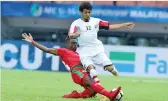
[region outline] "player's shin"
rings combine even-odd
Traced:
[[[111,96],[110,95],[110,92],[106,90],[99,84],[95,82],[92,82],[90,85],[90,86],[95,92],[103,95],[107,97]]]
[[[103,88],[102,86],[95,82],[94,82],[92,83],[91,83],[90,87],[91,85],[91,87],[95,92],[105,96],[109,98],[111,100],[109,101],[113,101],[118,94],[121,88],[122,87],[118,87],[115,91],[110,91],[110,92]]]
[[[84,85],[88,86],[95,92],[106,96],[107,98],[109,96],[110,92],[106,91],[100,84],[94,81],[92,81],[92,79],[88,77],[85,77],[84,80]]]
[[[107,70],[113,74],[114,76],[118,76],[119,75],[117,70],[114,65],[109,65],[104,67],[105,69],[106,70]]]
[[[111,99],[114,99],[117,95],[119,92],[120,88],[113,92],[110,92],[105,89],[104,90],[104,86],[103,88],[98,82],[97,84],[94,80],[93,82],[92,79],[87,76],[88,77],[84,77],[83,81],[84,79],[84,83],[83,84],[87,86],[91,87],[91,88],[94,92],[98,93],[107,97],[112,101]]]

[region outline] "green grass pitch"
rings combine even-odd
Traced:
[[[83,88],[73,83],[71,79],[70,73],[54,72],[31,71],[15,70],[1,70],[1,101],[98,101],[100,100],[100,96],[99,94],[96,98],[82,99],[62,99],[61,96],[74,90],[82,91],[84,89]],[[119,85],[121,85],[124,92],[124,94],[123,101],[168,101],[168,79],[161,79],[147,78],[127,77],[102,76],[99,76],[100,79],[105,88],[109,90],[118,86]]]

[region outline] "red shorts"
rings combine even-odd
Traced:
[[[83,86],[84,84],[84,79],[87,75],[88,77],[88,74],[84,68],[82,67],[84,66],[77,66],[72,69],[71,74],[72,78],[75,83],[80,85]]]

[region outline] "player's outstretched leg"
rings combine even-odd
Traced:
[[[65,94],[65,95],[61,97],[64,98],[80,98],[80,94],[75,90],[73,91],[69,94]]]
[[[72,93],[64,95],[62,98],[88,98],[96,96],[95,95],[95,93],[91,93],[91,91],[87,89],[83,90],[85,91],[79,92],[78,93],[75,89]]]
[[[98,93],[107,97],[111,100],[109,101],[113,101],[114,99],[118,94],[121,88],[122,87],[118,87],[115,91],[109,91],[111,92],[108,91],[98,83],[92,81],[89,77],[85,77],[84,80],[86,85],[87,85],[92,88],[94,92]]]
[[[72,93],[64,95],[63,98],[86,98],[91,97],[95,95],[95,92],[91,89],[87,90],[89,89],[85,87],[87,86],[85,86],[83,80],[84,82],[84,77],[86,77],[86,76],[90,78],[88,74],[83,67],[84,66],[77,66],[73,68],[71,75],[74,82],[75,83],[84,87],[86,89],[84,91],[79,93],[80,92],[74,91]]]

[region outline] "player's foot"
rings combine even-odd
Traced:
[[[110,101],[113,101],[116,97],[120,91],[121,87],[120,86],[118,87],[117,88],[115,91],[111,91],[111,93],[109,97]]]
[[[63,98],[80,98],[80,95],[75,89],[72,93],[64,95],[64,96],[61,97]]]

